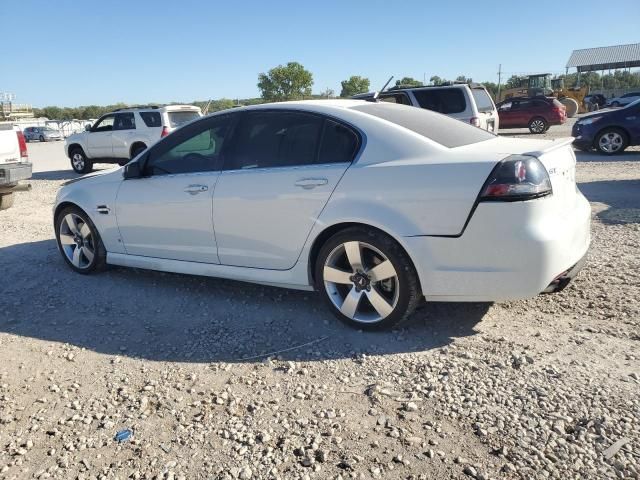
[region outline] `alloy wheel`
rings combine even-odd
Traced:
[[[531,126],[530,127],[533,132],[538,133],[543,133],[545,129],[545,125],[543,121],[538,119],[531,122]]]
[[[95,256],[95,244],[93,235],[89,226],[80,216],[73,213],[69,213],[60,219],[59,240],[63,252],[71,264],[75,267],[81,269],[85,269],[89,267],[93,261]]]
[[[84,158],[82,154],[77,152],[72,155],[72,162],[73,166],[76,171],[80,171],[84,169],[85,165],[85,163]]]
[[[621,149],[624,143],[622,135],[616,132],[608,132],[601,136],[598,142],[600,148],[603,152],[610,153],[614,153]]]
[[[352,320],[363,323],[373,323],[380,322],[393,312],[398,302],[400,287],[397,273],[394,266],[384,253],[366,242],[350,241],[339,245],[327,256],[323,269],[323,279],[325,288],[329,298],[334,306],[345,316]]]

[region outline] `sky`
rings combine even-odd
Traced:
[[[533,2],[493,1],[385,1],[329,0],[319,1],[113,0],[100,2],[64,0],[6,0],[0,6],[0,23],[3,27],[0,68],[0,92],[14,92],[17,102],[42,107],[47,105],[72,106],[95,104],[188,102],[213,98],[246,98],[259,96],[258,75],[278,65],[296,60],[313,73],[315,94],[329,88],[340,94],[340,81],[356,74],[370,78],[372,90],[380,89],[389,77],[410,76],[420,80],[436,75],[450,80],[462,74],[477,81],[497,81],[498,64],[502,64],[503,80],[515,73],[564,73],[566,62],[574,49],[640,42],[640,0],[619,0],[605,10],[601,1],[586,0],[577,3],[540,0]]]

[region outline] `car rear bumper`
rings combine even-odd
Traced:
[[[32,175],[32,163],[14,163],[12,164],[6,164],[0,165],[0,185],[5,185],[14,184],[21,180],[29,179]]]
[[[591,214],[589,203],[578,191],[573,206],[559,213],[552,206],[553,198],[511,203],[480,203],[461,237],[404,237],[404,242],[417,267],[424,295],[428,301],[494,301],[513,300],[533,297],[549,289],[554,281],[565,286],[578,272],[589,247]]]

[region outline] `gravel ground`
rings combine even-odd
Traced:
[[[368,334],[346,328],[333,319],[316,295],[228,281],[118,268],[87,277],[75,274],[63,264],[52,237],[51,206],[62,180],[73,177],[59,144],[29,144],[36,171],[31,192],[18,194],[15,207],[0,213],[0,478],[308,479],[589,478],[640,478],[640,158],[637,148],[615,159],[579,153],[577,180],[593,207],[593,241],[586,270],[564,292],[523,301],[497,304],[427,304],[403,330]],[[116,432],[130,428],[134,436],[119,444],[113,439]],[[569,126],[551,128],[546,137],[567,136]],[[506,131],[510,135],[528,135],[521,131]]]

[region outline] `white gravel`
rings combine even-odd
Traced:
[[[579,153],[578,182],[593,205],[593,243],[586,269],[564,292],[520,302],[497,304],[429,304],[420,309],[406,329],[384,333],[366,333],[350,330],[333,319],[316,295],[214,279],[114,268],[103,274],[86,277],[72,273],[59,257],[52,235],[51,205],[62,180],[75,177],[62,153],[62,144],[28,145],[37,169],[31,192],[18,194],[15,207],[0,215],[0,478],[308,479],[591,478],[640,478],[640,154],[637,149],[615,159]],[[131,440],[118,444],[113,438],[117,430],[132,429]],[[309,345],[277,355],[254,357],[303,344]],[[546,136],[567,136],[566,128],[553,128]]]

